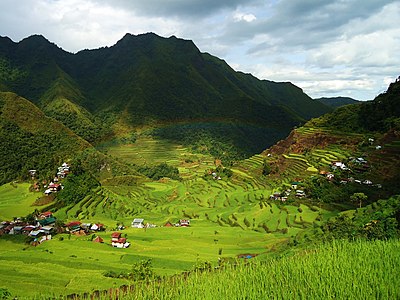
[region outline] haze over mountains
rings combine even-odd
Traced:
[[[146,125],[157,127],[167,124],[175,124],[174,130],[161,133],[171,138],[182,139],[181,134],[175,134],[183,128],[187,135],[197,130],[207,133],[217,139],[229,137],[230,143],[245,153],[260,151],[288,134],[291,128],[309,119],[330,111],[328,107],[310,98],[298,87],[290,83],[279,83],[258,79],[251,75],[235,71],[222,60],[207,53],[201,53],[192,41],[180,39],[175,37],[163,38],[151,33],[136,36],[127,34],[113,46],[92,50],[84,50],[74,54],[66,52],[40,35],[34,35],[16,43],[5,37],[0,38],[0,90],[13,92],[27,99],[44,111],[47,116],[53,117],[90,142],[97,142]],[[249,149],[249,143],[248,136],[254,141]]]

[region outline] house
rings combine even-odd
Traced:
[[[97,223],[99,224],[92,224],[90,228],[90,230],[95,231],[101,231],[105,229],[104,226],[104,224],[103,224]]]
[[[117,232],[115,232],[111,234],[111,242],[118,242],[118,241],[121,237],[121,233]]]
[[[271,196],[270,194],[270,199],[275,200],[281,200],[281,194],[283,193],[279,192],[274,192]]]
[[[51,192],[56,192],[60,190],[61,190],[61,186],[60,184],[51,182],[48,186],[48,190],[53,191]]]
[[[93,242],[99,243],[103,243],[104,241],[101,237],[97,236],[95,237],[97,238],[93,239]]]
[[[348,170],[348,167],[343,163],[339,161],[333,161],[331,164],[332,169],[337,170],[335,169],[340,168],[342,170]]]
[[[40,237],[40,236],[44,235],[44,232],[43,231],[39,229],[40,230],[32,230],[29,234],[29,236],[36,238]]]
[[[113,232],[111,236],[111,244],[113,247],[120,248],[128,248],[130,245],[126,238],[122,238],[121,235],[121,233],[117,232]]]
[[[80,224],[81,226],[81,222],[79,221],[73,221],[67,224],[64,225],[67,227],[68,231],[72,232],[79,231],[81,229]]]
[[[112,242],[112,246],[118,248],[128,248],[130,245],[130,243],[126,241],[126,239],[124,238],[119,239],[117,242]]]
[[[22,231],[25,226],[14,226],[13,229],[13,234],[22,234]]]
[[[29,235],[30,232],[36,228],[36,227],[32,225],[29,225],[25,226],[22,230],[22,234]]]
[[[42,229],[40,230],[42,230],[44,234],[49,235],[54,229],[54,227],[50,226],[44,226],[40,228]]]
[[[374,148],[377,150],[383,149],[382,148],[382,146],[378,145]]]
[[[37,226],[43,226],[54,225],[56,221],[56,218],[52,217],[47,217],[49,218],[41,219],[37,220],[38,223]]]
[[[302,190],[296,190],[296,195],[295,196],[300,198],[305,197],[305,192]]]
[[[33,169],[28,171],[31,177],[34,178],[36,176],[37,170]]]
[[[39,216],[40,219],[44,219],[52,217],[53,215],[51,211],[48,211],[41,213]]]
[[[326,176],[327,180],[331,181],[331,179],[332,181],[335,175],[331,173],[327,173]]]
[[[296,189],[299,184],[300,186],[300,182],[294,181],[296,182],[292,182],[291,185],[292,189]]]
[[[169,220],[168,222],[164,224],[164,227],[173,227],[173,225]]]
[[[372,181],[370,180],[364,180],[362,183],[366,185],[372,185]]]
[[[178,223],[180,227],[186,227],[190,226],[190,221],[185,219],[183,219],[179,220],[179,223]]]
[[[144,228],[144,223],[143,225],[144,219],[134,219],[132,222],[132,227],[135,228]]]

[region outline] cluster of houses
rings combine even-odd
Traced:
[[[21,221],[18,217],[15,221],[3,221],[0,225],[0,235],[6,234],[15,235],[22,234],[33,238],[32,243],[34,246],[52,238],[52,235],[55,231],[54,227],[55,225],[56,219],[50,211],[42,213],[36,217],[34,221],[29,222],[25,221]]]
[[[277,191],[270,195],[270,199],[273,200],[284,202],[286,202],[287,201],[289,196],[292,195],[293,195],[298,198],[302,198],[306,197],[306,194],[304,190],[300,189],[299,188],[299,182],[292,182],[291,187],[283,192],[281,192]]]
[[[60,180],[65,178],[70,172],[70,166],[66,163],[64,162],[58,169],[57,175],[52,179],[54,180],[48,184],[50,185],[45,186],[46,190],[44,192],[45,195],[49,195],[53,193],[55,193],[61,190],[63,187],[59,182]]]
[[[58,227],[57,230],[55,227],[56,223],[56,219],[51,211],[46,211],[36,216],[34,221],[29,222],[20,220],[19,218],[13,221],[3,221],[0,225],[0,235],[8,234],[13,235],[21,234],[32,238],[32,245],[37,245],[47,240],[50,240],[54,234],[64,232],[76,235],[85,235],[96,232],[105,230],[105,225],[98,223],[82,223],[79,221],[73,221]]]
[[[103,231],[105,230],[105,225],[100,223],[83,223],[79,221],[72,221],[64,225],[65,232],[77,235],[85,235],[96,232]]]
[[[333,173],[327,171],[321,170],[319,175],[323,175],[329,181],[335,181],[341,183],[339,184],[356,183],[380,188],[383,186],[380,184],[373,184],[372,180],[366,179],[364,180],[356,179],[353,177],[344,178],[336,179]],[[369,167],[368,161],[361,157],[355,158],[350,156],[349,162],[354,170],[360,172],[364,172],[368,170],[370,166]],[[342,162],[338,161],[333,161],[331,164],[331,170],[334,171],[339,169],[343,171],[351,171],[351,169]]]
[[[156,225],[148,223],[144,224],[144,219],[141,219],[137,218],[132,221],[131,226],[133,228],[152,228],[156,227]],[[169,221],[164,224],[164,227],[186,227],[190,226],[190,220],[185,219],[181,219],[176,223],[172,223]]]

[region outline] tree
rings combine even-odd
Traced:
[[[368,196],[363,193],[354,193],[351,197],[350,195],[350,200],[355,203],[358,203],[359,204],[359,208],[361,208],[362,204],[362,202],[367,200]]]
[[[270,174],[271,172],[271,167],[269,163],[265,160],[264,159],[262,174],[265,175],[265,176]]]

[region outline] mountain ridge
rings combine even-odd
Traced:
[[[164,135],[181,143],[196,140],[201,132],[231,146],[239,155],[250,155],[261,151],[289,133],[292,128],[332,109],[306,95],[301,89],[288,82],[280,83],[258,79],[252,75],[234,71],[225,61],[207,53],[202,53],[192,41],[174,37],[165,38],[152,33],[137,35],[127,34],[112,46],[69,53],[40,35],[34,35],[16,43],[6,38],[0,39],[0,58],[8,68],[15,70],[15,78],[0,76],[0,87],[2,91],[11,91],[34,103],[49,116],[56,119],[93,144],[120,137],[121,132],[132,131],[144,126],[152,126],[157,129],[159,123],[193,123],[189,126],[169,128],[169,132],[163,131]],[[223,126],[212,127],[212,122],[205,126],[194,126],[195,120],[222,120]],[[118,124],[126,124],[126,129],[121,130]],[[124,122],[118,122],[123,116]],[[185,131],[185,137],[180,133]],[[260,128],[267,128],[264,132]]]

